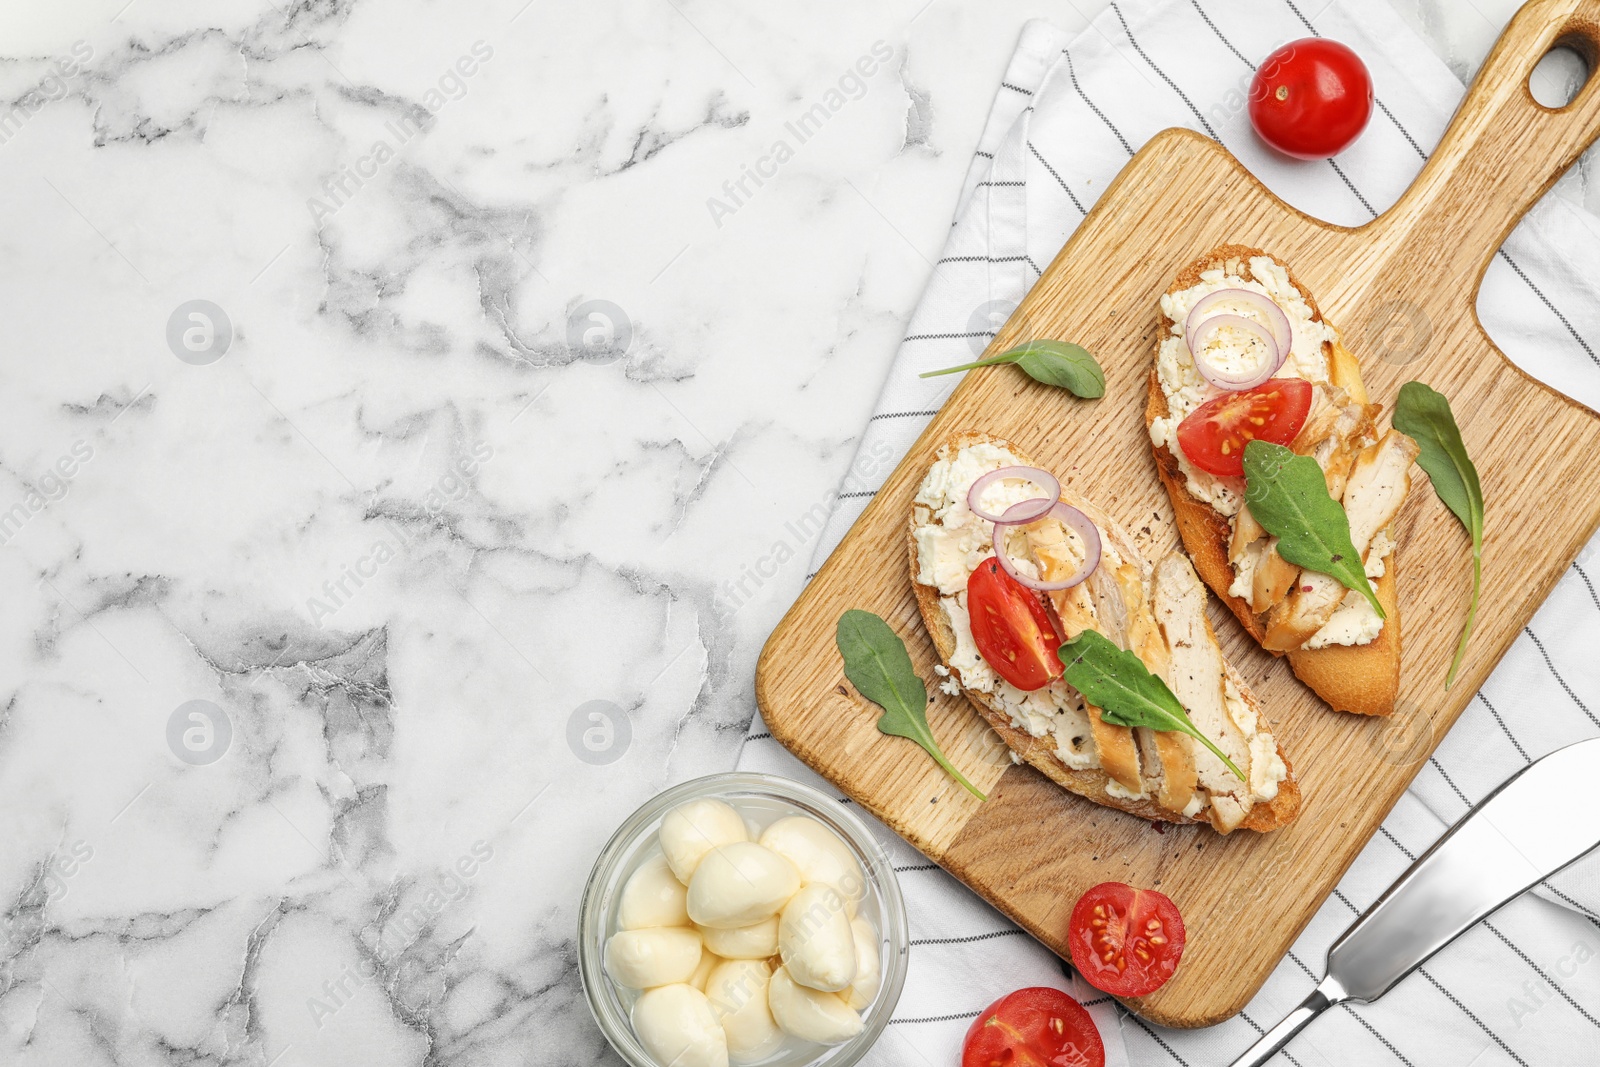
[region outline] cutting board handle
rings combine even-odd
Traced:
[[[1483,64],[1440,143],[1409,190],[1373,226],[1385,227],[1438,264],[1431,277],[1456,284],[1466,302],[1474,305],[1479,282],[1494,254],[1523,215],[1600,134],[1600,0],[1533,0],[1520,8]],[[1555,47],[1570,47],[1587,62],[1589,77],[1575,97],[1561,109],[1545,108],[1534,99],[1527,85],[1534,67]]]

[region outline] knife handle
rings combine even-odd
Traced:
[[[1259,1039],[1255,1044],[1233,1063],[1231,1067],[1262,1067],[1303,1028],[1326,1009],[1347,999],[1347,995],[1332,976],[1327,976],[1307,998],[1284,1019]]]

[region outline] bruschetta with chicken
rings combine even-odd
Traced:
[[[1219,832],[1272,830],[1292,820],[1300,807],[1300,788],[1253,693],[1223,655],[1206,616],[1207,593],[1186,557],[1174,551],[1152,568],[1120,525],[1092,504],[1060,493],[1059,482],[1005,440],[965,432],[945,442],[915,495],[907,533],[910,572],[921,613],[938,650],[943,691],[967,696],[1015,753],[1066,789],[1101,804],[1153,820],[1208,824]],[[1178,699],[1191,722],[1239,773],[1189,733],[1115,724],[1066,680],[1058,650],[1088,629],[1113,642],[1119,656],[1129,651]]]
[[[1395,519],[1406,497],[1417,446],[1409,437],[1379,425],[1380,406],[1370,403],[1357,362],[1306,290],[1280,261],[1258,249],[1232,245],[1218,248],[1183,271],[1161,299],[1155,365],[1149,377],[1146,422],[1161,480],[1171,498],[1180,535],[1198,573],[1263,647],[1288,659],[1296,675],[1335,709],[1368,715],[1390,715],[1398,690],[1401,630],[1396,588]],[[1323,471],[1330,497],[1341,505],[1383,615],[1363,595],[1328,575],[1291,564],[1278,553],[1278,543],[1251,514],[1242,467],[1244,445],[1258,438],[1314,458]]]

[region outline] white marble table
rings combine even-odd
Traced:
[[[584,1006],[573,951],[578,893],[597,848],[625,813],[669,783],[729,767],[752,708],[752,667],[764,637],[801,585],[812,534],[796,524],[840,477],[949,218],[1000,71],[1026,17],[1080,27],[1101,2],[730,3],[719,0],[510,0],[485,4],[146,0],[44,4],[0,9],[0,154],[5,416],[0,422],[0,590],[5,596],[0,697],[0,1060],[8,1064],[559,1064],[613,1062]],[[1515,3],[1403,0],[1401,7],[1462,76],[1470,74]],[[893,56],[846,86],[846,103],[779,163],[768,152],[809,102],[875,50]],[[1577,172],[1557,194],[1600,200]],[[584,736],[598,708],[617,728]]]

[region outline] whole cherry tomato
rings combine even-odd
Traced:
[[[1308,38],[1286,44],[1270,55],[1259,67],[1252,82],[1248,108],[1255,131],[1269,146],[1295,158],[1312,160],[1328,158],[1345,150],[1361,135],[1371,117],[1375,100],[1368,68],[1353,50],[1338,42],[1321,38]]]

